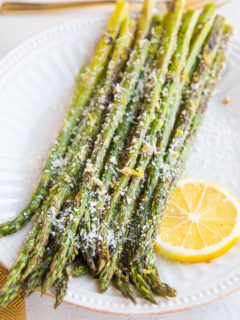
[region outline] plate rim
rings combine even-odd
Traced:
[[[127,313],[110,311],[98,309],[93,308],[78,304],[64,299],[62,303],[69,305],[88,311],[94,312],[98,314],[103,314],[116,316],[116,315],[133,317],[138,316],[144,317],[153,316],[172,314],[182,313],[183,312],[188,311],[202,307],[223,299],[228,296],[236,292],[240,291],[240,284],[239,286],[232,288],[228,291],[220,295],[213,297],[213,298],[201,303],[197,303],[193,305],[193,304],[188,307],[184,307],[176,309],[169,311],[170,310],[153,312],[143,313]],[[53,301],[55,298],[52,292],[47,292],[43,294],[43,295],[52,299]],[[9,269],[8,268],[5,264],[1,262],[1,265],[7,270]],[[40,289],[35,290],[39,293],[41,293]]]
[[[98,13],[94,12],[85,14],[73,19],[69,18],[62,22],[56,23],[51,26],[44,28],[40,31],[35,33],[35,34],[28,37],[5,53],[1,56],[0,61],[0,80],[9,72],[9,68],[13,67],[15,62],[18,62],[34,49],[35,49],[40,45],[48,40],[55,37],[68,29],[72,29],[76,28],[78,24],[87,24],[91,23],[93,24],[98,21],[102,21],[106,20],[111,11],[106,7],[104,11]]]
[[[55,37],[67,29],[75,28],[79,24],[88,23],[94,23],[97,21],[103,21],[109,13],[106,7],[105,11],[98,13],[89,13],[73,19],[69,19],[46,28],[29,37],[3,55],[0,60],[0,80],[2,80],[12,67],[29,53],[45,42],[53,37]],[[71,297],[63,299],[63,302],[85,310],[102,314],[128,316],[152,316],[178,313],[197,308],[201,306],[206,305],[212,302],[220,300],[234,292],[240,291],[240,284],[233,286],[221,293],[220,292],[216,295],[206,298],[198,303],[191,301],[190,300],[189,305],[177,306],[171,310],[158,310],[154,311],[140,310],[135,309],[133,312],[125,312],[96,308],[85,305],[80,300],[78,303],[71,301]],[[233,53],[237,54],[239,61],[240,59],[240,44],[234,39],[231,44]],[[49,292],[45,294],[53,299],[53,294]],[[0,261],[2,265],[6,267],[4,263]]]

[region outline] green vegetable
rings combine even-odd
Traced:
[[[159,99],[164,82],[164,79],[168,71],[169,64],[171,60],[177,41],[178,32],[181,24],[185,2],[186,1],[176,1],[173,13],[164,20],[162,41],[153,71],[149,74],[147,90],[144,103],[143,110],[140,115],[133,133],[132,138],[128,147],[129,152],[126,154],[125,167],[130,169],[134,169],[142,145],[151,123],[154,119],[156,110],[160,115],[158,116],[162,117],[165,111],[159,105]],[[130,175],[122,175],[116,184],[116,187],[112,196],[109,208],[106,213],[103,220],[101,234],[103,240],[100,245],[100,251],[102,254],[100,263],[101,269],[103,264],[103,260],[105,260],[106,265],[99,275],[99,287],[101,291],[106,290],[110,283],[114,268],[112,270],[107,237],[109,230],[110,221],[118,214],[118,205],[125,188],[130,179]],[[120,233],[122,229],[121,224],[119,229],[114,231],[115,234]],[[155,122],[156,127],[160,126],[159,121]]]
[[[122,80],[118,86],[115,94],[113,103],[109,107],[109,111],[106,116],[104,123],[102,125],[101,130],[95,142],[91,157],[88,161],[83,175],[83,179],[79,191],[80,205],[78,205],[78,201],[76,201],[76,207],[73,213],[73,218],[65,229],[65,231],[62,235],[62,244],[52,263],[49,274],[44,284],[44,290],[47,290],[56,280],[61,274],[64,267],[73,253],[75,237],[80,220],[82,217],[88,196],[89,193],[99,180],[99,176],[103,170],[104,164],[104,159],[113,137],[117,129],[123,118],[127,105],[131,99],[141,72],[142,67],[147,57],[149,49],[149,43],[147,40],[141,41],[135,43],[135,47],[131,54]],[[150,23],[145,23],[147,29]]]
[[[156,266],[153,244],[168,199],[176,183],[183,171],[191,149],[204,117],[209,100],[216,85],[226,57],[225,53],[232,30],[225,22],[224,18],[217,16],[213,20],[214,4],[208,4],[203,11],[184,11],[185,0],[175,0],[173,8],[162,17],[152,14],[154,0],[146,0],[136,29],[136,20],[129,19],[129,5],[123,1],[119,1],[90,63],[82,68],[77,80],[77,93],[45,168],[42,179],[27,208],[12,221],[0,225],[0,237],[18,231],[35,215],[34,224],[6,281],[0,292],[0,309],[10,303],[19,294],[28,295],[41,286],[43,293],[53,284],[56,297],[55,308],[63,301],[71,276],[78,277],[88,272],[97,278],[100,291],[106,290],[111,282],[128,298],[135,302],[135,289],[147,300],[157,304],[156,295],[166,298],[175,296],[177,292],[161,280]]]
[[[65,268],[60,278],[58,279],[57,280],[55,284],[56,294],[56,300],[54,306],[55,309],[61,304],[66,293],[69,280],[69,270],[68,272]]]
[[[122,0],[119,0],[115,10],[108,22],[104,35],[100,40],[96,49],[94,56],[84,71],[79,74],[78,85],[76,93],[68,114],[64,122],[64,126],[59,133],[54,146],[44,168],[42,177],[36,190],[32,196],[30,202],[24,210],[12,221],[6,222],[0,225],[0,237],[2,237],[16,232],[24,227],[31,219],[35,215],[36,211],[40,206],[47,195],[52,181],[55,177],[56,173],[56,163],[63,159],[69,145],[70,141],[85,107],[88,103],[91,96],[97,84],[102,76],[107,65],[110,53],[111,53],[114,41],[118,35],[119,29],[123,20],[127,15],[129,8],[128,3]]]
[[[120,34],[113,52],[111,60],[107,69],[106,78],[103,88],[100,86],[92,105],[89,109],[88,114],[81,131],[79,140],[73,155],[72,161],[64,166],[54,186],[50,191],[48,196],[42,208],[40,217],[42,225],[42,229],[38,234],[35,241],[35,252],[33,252],[27,268],[24,274],[24,278],[35,268],[42,258],[44,253],[45,247],[49,237],[52,226],[53,219],[56,218],[64,203],[72,193],[82,175],[87,159],[90,156],[92,143],[99,131],[106,103],[111,92],[112,86],[114,84],[120,70],[120,66],[123,66],[128,57],[128,53],[132,40],[132,32],[135,27],[135,23],[131,20],[125,20],[120,31]]]
[[[140,110],[140,101],[143,93],[142,86],[146,77],[145,73],[149,72],[149,68],[155,59],[160,42],[160,37],[162,30],[160,21],[155,17],[153,21],[153,26],[150,37],[151,41],[150,51],[147,59],[145,68],[141,76],[142,79],[139,82],[139,86],[136,90],[136,95],[127,107],[127,109],[122,122],[119,126],[117,130],[109,151],[106,157],[106,160],[101,178],[101,182],[104,187],[105,193],[101,192],[101,187],[96,187],[95,192],[90,195],[87,203],[96,202],[95,209],[91,213],[89,207],[85,207],[85,216],[89,215],[85,229],[85,233],[89,236],[80,240],[84,243],[81,246],[82,252],[89,266],[93,266],[95,271],[95,264],[93,260],[97,254],[96,250],[97,250],[99,227],[101,224],[102,212],[107,204],[109,197],[108,193],[110,193],[115,181],[119,175],[119,171],[115,169],[121,165],[127,137],[130,133],[130,129],[134,122],[137,114]]]
[[[134,280],[136,277],[136,270],[141,270],[142,261],[145,261],[146,267],[152,260],[152,256],[151,252],[152,244],[152,235],[155,231],[161,217],[163,207],[166,201],[164,200],[169,191],[168,184],[174,171],[179,152],[182,147],[191,127],[191,125],[199,106],[204,88],[208,79],[208,71],[214,60],[218,50],[224,27],[224,19],[218,15],[215,20],[211,31],[204,48],[196,70],[193,75],[193,79],[189,87],[185,92],[185,96],[183,100],[182,109],[180,114],[177,119],[164,162],[164,164],[159,168],[155,167],[156,173],[160,171],[161,173],[158,184],[155,189],[153,200],[150,210],[147,210],[148,205],[146,205],[148,200],[145,195],[142,197],[143,201],[139,205],[140,210],[138,210],[137,215],[143,217],[144,232],[142,232],[138,240],[139,244],[134,254],[133,261],[130,267],[130,271]],[[163,191],[162,186],[168,186],[164,189]]]
[[[75,100],[73,103],[74,108],[70,108],[70,112],[65,121],[65,129],[62,130],[59,136],[55,147],[48,161],[55,161],[57,153],[65,144],[68,138],[70,139],[70,133],[69,128],[73,127],[73,123],[77,124],[77,119],[76,117],[79,111],[87,102],[87,96],[91,97],[88,92],[94,89],[104,70],[110,54],[112,46],[109,43],[109,37],[115,39],[118,33],[122,21],[125,17],[128,11],[128,6],[125,2],[119,1],[113,14],[108,22],[105,35],[99,42],[94,58],[91,61],[89,66],[86,70],[81,81],[81,85],[78,89],[78,96],[77,101],[79,101],[80,108]],[[30,232],[21,250],[18,258],[16,262],[12,267],[6,282],[0,292],[0,308],[7,304],[16,296],[17,292],[16,288],[19,286],[19,282],[23,272],[28,262],[30,253],[32,252],[35,246],[36,237],[41,228],[39,223],[36,221],[33,228]],[[44,176],[42,181],[46,181],[46,177],[49,177],[45,170]],[[39,199],[39,192],[37,191],[36,199]],[[39,254],[43,254],[43,250],[39,249]],[[37,190],[43,190],[40,186]],[[92,79],[90,76],[91,72],[93,75]],[[47,200],[47,205],[51,204]]]

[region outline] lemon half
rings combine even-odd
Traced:
[[[167,206],[154,247],[156,252],[165,256],[171,259],[187,263],[210,261],[220,256],[233,247],[240,237],[240,202],[228,191],[224,188],[215,184],[197,180],[193,178],[188,178],[181,181],[175,189]]]

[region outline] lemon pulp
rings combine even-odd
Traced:
[[[192,178],[188,178],[181,181],[174,191],[169,202],[168,202],[155,245],[155,250],[159,253],[163,254],[169,258],[188,263],[194,262],[209,261],[221,255],[231,248],[239,240],[240,230],[240,203],[232,194],[225,189],[215,184],[199,181]]]

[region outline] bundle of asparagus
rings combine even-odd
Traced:
[[[63,301],[70,276],[79,276],[88,272],[98,279],[99,291],[105,291],[111,282],[127,297],[135,301],[136,292],[149,301],[156,303],[155,294],[165,298],[175,296],[177,291],[161,281],[156,268],[152,246],[169,196],[175,184],[183,171],[188,155],[205,113],[209,100],[216,85],[225,60],[225,53],[232,30],[218,14],[214,19],[214,5],[209,4],[201,11],[184,11],[185,0],[175,0],[172,9],[162,16],[158,13],[153,14],[154,0],[145,0],[138,22],[129,17],[129,4],[123,0],[119,0],[103,35],[89,64],[81,68],[76,84],[76,94],[43,172],[42,178],[27,207],[13,220],[0,225],[0,238],[22,229],[33,217],[34,224],[8,276],[7,281],[0,291],[0,309],[11,302],[19,292],[28,295],[40,286],[44,292],[53,285],[56,293],[56,307]]]

